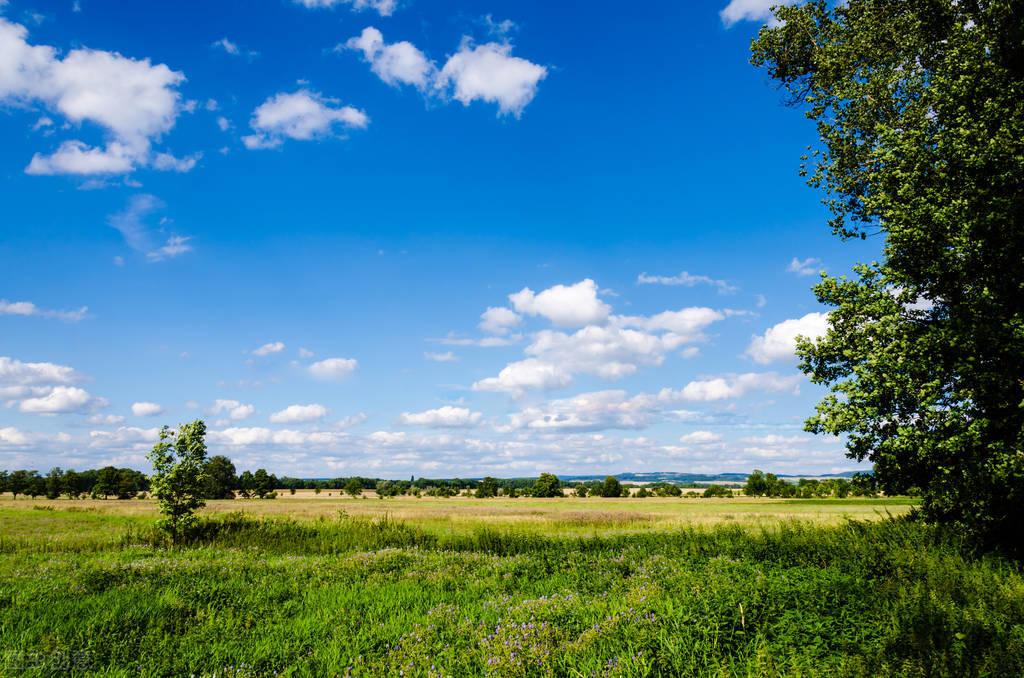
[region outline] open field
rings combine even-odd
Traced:
[[[869,520],[902,515],[909,511],[914,502],[908,498],[874,499],[859,498],[816,500],[756,498],[711,499],[695,498],[580,498],[568,496],[559,500],[528,498],[482,500],[463,496],[448,498],[402,496],[380,499],[368,491],[364,498],[354,499],[338,491],[316,494],[311,490],[298,490],[294,496],[282,491],[275,500],[208,500],[204,515],[240,512],[253,517],[286,517],[302,520],[338,517],[340,510],[353,517],[378,518],[384,516],[436,532],[462,532],[483,526],[544,534],[589,535],[634,532],[726,523],[748,526],[773,525],[781,521],[797,519],[821,525],[836,525],[850,519]],[[34,506],[93,512],[118,519],[155,518],[157,514],[155,502],[146,500],[56,500],[20,498],[14,501],[9,494],[0,496],[0,510],[10,507],[28,508]]]
[[[1,500],[0,518],[0,674],[272,676],[508,675],[611,676],[694,675],[1020,675],[1024,668],[1024,578],[1015,566],[994,558],[976,559],[962,553],[954,539],[912,522],[874,518],[908,510],[904,500],[620,499],[500,500],[404,498],[384,500],[288,495],[273,501],[212,502],[195,544],[169,549],[152,527],[155,509],[150,501]]]

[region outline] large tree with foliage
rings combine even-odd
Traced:
[[[880,488],[890,493],[922,488],[924,517],[955,525],[987,543],[1024,550],[1024,451],[1024,55],[1024,4],[1014,0],[853,0],[843,3],[814,2],[775,10],[779,21],[762,28],[752,47],[754,65],[763,66],[817,125],[820,141],[803,166],[811,185],[824,190],[834,233],[843,238],[883,238],[881,260],[856,267],[856,277],[824,278],[814,289],[819,300],[832,307],[827,335],[816,342],[801,340],[798,350],[806,373],[831,389],[807,424],[810,431],[847,435],[849,456],[872,461]]]
[[[180,542],[196,522],[195,510],[205,505],[203,498],[206,481],[206,446],[205,442],[206,426],[202,419],[179,425],[177,432],[165,426],[161,429],[159,441],[148,455],[154,470],[150,485],[153,496],[157,499],[162,517],[158,524],[170,535],[173,543]]]

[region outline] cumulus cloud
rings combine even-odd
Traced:
[[[798,393],[801,375],[782,376],[772,372],[766,373],[747,373],[725,377],[721,377],[691,381],[673,395],[679,399],[689,401],[714,401],[738,398],[755,391],[782,392]]]
[[[528,287],[508,296],[515,310],[526,315],[545,317],[555,325],[573,327],[604,323],[612,309],[597,297],[598,288],[595,282],[589,278],[572,285],[556,285],[537,293]]]
[[[254,134],[243,137],[243,144],[250,149],[262,149],[279,147],[286,139],[307,140],[336,136],[336,128],[353,129],[365,129],[370,121],[365,112],[350,106],[337,106],[337,100],[325,98],[319,93],[303,89],[292,93],[277,93],[256,108],[250,121]]]
[[[255,407],[250,404],[244,404],[237,400],[217,399],[211,409],[212,414],[226,414],[231,420],[236,421],[244,420],[250,416],[255,412]]]
[[[270,415],[269,420],[272,423],[306,423],[320,420],[327,416],[328,412],[327,408],[319,404],[314,404],[300,405],[296,404],[288,406],[284,409]]]
[[[547,68],[518,57],[512,56],[512,45],[507,42],[476,45],[468,38],[464,38],[458,51],[448,59],[435,80],[435,88],[467,106],[476,100],[498,104],[499,115],[512,115],[518,118],[537,93],[539,82],[547,76]]]
[[[531,389],[550,389],[568,386],[576,374],[586,374],[608,379],[616,379],[633,374],[642,366],[661,365],[666,355],[686,344],[704,340],[706,328],[730,314],[703,307],[695,307],[663,312],[652,316],[612,316],[610,306],[598,298],[599,287],[592,279],[586,279],[572,285],[556,285],[537,294],[528,287],[508,297],[519,313],[541,316],[558,326],[583,326],[574,332],[543,330],[536,332],[525,349],[528,358],[508,365],[497,376],[477,381],[472,388],[481,391],[502,391],[517,395]]]
[[[106,400],[95,398],[83,389],[77,387],[63,386],[55,386],[44,395],[23,399],[18,404],[18,408],[21,412],[39,414],[59,414],[85,411],[105,406]]]
[[[335,47],[335,51],[354,50],[360,52],[374,74],[391,86],[411,85],[425,94],[435,96],[444,100],[453,99],[467,106],[476,100],[497,104],[499,115],[512,115],[518,118],[535,96],[540,82],[547,76],[547,68],[512,55],[512,45],[506,40],[477,45],[468,37],[464,37],[457,52],[450,56],[440,70],[423,52],[409,41],[386,43],[380,29],[370,26],[363,29],[362,33]],[[491,23],[511,30],[511,22]]]
[[[70,322],[77,322],[88,316],[88,307],[84,306],[76,310],[56,310],[40,308],[30,301],[24,301],[10,302],[0,298],[0,315],[33,316],[47,318],[54,318]]]
[[[609,429],[641,429],[650,426],[663,405],[656,396],[642,394],[629,398],[623,390],[606,390],[580,394],[570,398],[553,400],[539,405],[531,405],[510,416],[511,428],[553,432],[574,431],[595,431]]]
[[[263,357],[283,351],[285,348],[285,343],[278,341],[276,342],[269,342],[251,351],[252,354],[259,357]]]
[[[808,276],[817,274],[821,269],[821,260],[817,258],[798,259],[797,257],[793,257],[786,270],[791,273],[801,276]]]
[[[672,276],[658,276],[642,273],[638,276],[637,284],[694,287],[698,285],[707,285],[717,288],[720,294],[729,294],[737,292],[739,288],[724,280],[716,279],[702,275],[693,275],[683,270],[679,274]]]
[[[721,442],[722,436],[714,432],[703,430],[699,430],[683,435],[678,440],[685,445],[699,445],[703,446],[712,445]]]
[[[496,377],[485,378],[473,384],[473,390],[480,391],[506,392],[516,394],[520,394],[526,390],[539,389],[545,390],[563,387],[569,385],[572,380],[571,375],[558,366],[533,358],[511,363],[503,368]]]
[[[162,244],[163,236],[158,229],[149,225],[148,221],[151,215],[165,207],[164,203],[151,194],[137,194],[130,197],[126,208],[107,217],[108,225],[120,232],[126,243],[132,249],[145,255],[147,261],[156,262],[174,258],[193,250],[189,242],[190,238],[174,234],[168,235]],[[168,223],[165,219],[160,223]]]
[[[343,379],[348,376],[358,368],[358,360],[347,358],[329,358],[312,364],[308,368],[309,373],[315,378],[323,380],[338,380]]]
[[[354,11],[372,10],[385,17],[392,15],[397,7],[397,0],[293,0],[294,4],[298,4],[310,9],[314,9],[331,8],[339,6],[350,6]]]
[[[139,417],[145,417],[156,416],[163,413],[164,409],[160,404],[146,401],[132,403],[131,410],[134,416]]]
[[[0,355],[0,398],[6,401],[8,406],[16,406],[21,412],[37,414],[59,414],[90,411],[108,406],[106,399],[93,396],[83,389],[72,385],[84,380],[83,376],[68,366],[45,362],[24,362]]]
[[[86,48],[73,49],[61,59],[55,47],[28,44],[26,27],[0,18],[0,103],[28,105],[40,104],[61,115],[74,126],[89,121],[105,131],[105,147],[91,147],[79,140],[64,140],[53,154],[35,154],[26,169],[28,174],[103,174],[126,173],[152,162],[152,144],[172,129],[183,106],[177,87],[185,80],[184,75],[161,64],[152,64],[149,59],[136,60],[116,53]]]
[[[263,427],[233,427],[220,430],[211,430],[209,434],[210,443],[232,447],[263,446],[284,446],[288,447],[305,446],[326,446],[339,443],[347,439],[349,434],[339,431],[301,431],[286,429],[271,429]]]
[[[89,432],[89,447],[97,449],[110,450],[142,450],[147,449],[159,439],[159,428],[119,427],[113,431],[94,430]]]
[[[813,312],[796,319],[788,319],[767,329],[764,334],[754,336],[745,353],[758,364],[767,364],[777,361],[795,361],[796,337],[801,336],[814,340],[824,336],[828,327],[828,313]]]
[[[517,313],[505,307],[488,307],[481,316],[481,320],[478,327],[483,331],[491,334],[503,336],[508,334],[514,328],[520,324],[521,318]]]
[[[478,426],[483,416],[481,412],[474,412],[466,408],[447,406],[438,408],[416,413],[403,412],[400,416],[399,420],[402,424],[435,428],[464,428]]]
[[[355,50],[361,52],[365,61],[370,64],[371,71],[387,84],[397,86],[404,84],[413,86],[424,92],[430,87],[435,77],[436,67],[421,51],[408,41],[402,41],[394,43],[385,43],[382,32],[372,26],[364,28],[360,35],[337,47],[336,52],[342,49]]]
[[[743,20],[763,22],[773,20],[771,9],[776,6],[796,4],[796,0],[731,0],[727,6],[720,11],[720,18],[727,28]]]

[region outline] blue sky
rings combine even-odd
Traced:
[[[852,469],[839,442],[804,434],[800,425],[822,393],[797,372],[791,337],[819,332],[825,318],[809,289],[819,269],[837,273],[874,256],[877,243],[840,243],[830,234],[818,196],[798,177],[799,155],[814,141],[813,128],[748,61],[749,42],[768,14],[759,0],[575,7],[543,2],[423,2],[397,0],[142,3],[0,0],[0,170],[4,210],[0,233],[0,467],[85,467],[111,463],[142,468],[158,427],[202,416],[210,423],[210,452],[227,454],[240,466],[293,475],[462,476],[662,470],[824,472]]]

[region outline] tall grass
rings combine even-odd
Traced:
[[[189,547],[172,549],[143,519],[119,522],[108,516],[110,534],[89,531],[103,523],[80,524],[79,536],[59,529],[48,512],[25,511],[0,518],[18,537],[0,540],[0,674],[205,675],[213,676],[328,675],[556,675],[560,676],[751,675],[1024,676],[1024,578],[1012,562],[968,554],[954,537],[905,519],[824,527],[795,522],[759,529],[723,526],[587,538],[523,531],[480,527],[449,535],[385,517],[370,519],[346,516],[307,522],[229,514],[203,520]]]

